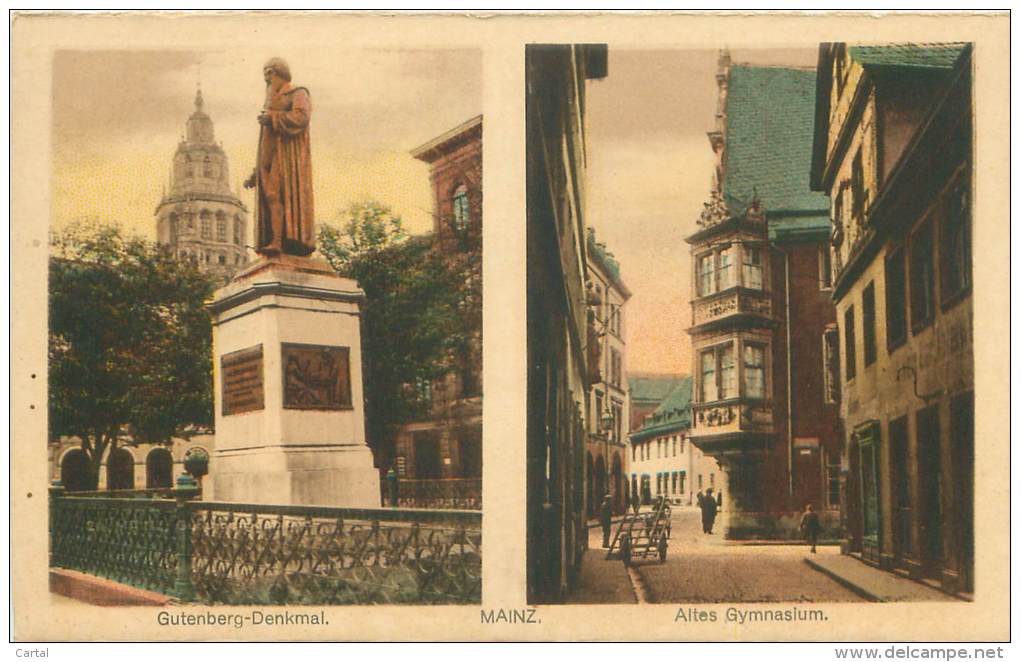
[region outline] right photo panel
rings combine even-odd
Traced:
[[[974,583],[974,364],[972,286],[972,45],[968,43],[813,43],[781,49],[645,49],[591,43],[526,46],[528,405],[527,440],[527,596],[530,604],[680,603],[810,603],[973,600]],[[825,620],[824,613],[804,604],[790,620]]]

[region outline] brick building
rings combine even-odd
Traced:
[[[838,527],[840,447],[838,407],[827,387],[823,339],[835,324],[827,256],[828,206],[825,197],[810,190],[808,177],[811,155],[811,122],[814,111],[815,73],[809,70],[732,64],[726,50],[719,55],[717,127],[708,136],[717,158],[713,190],[698,222],[698,230],[688,237],[694,263],[692,307],[693,387],[691,442],[722,467],[723,484],[716,488],[728,494],[722,513],[725,536],[732,538],[784,538],[798,536],[799,514],[809,502],[819,511],[830,535]]]
[[[937,581],[949,593],[973,591],[974,537],[974,374],[971,231],[972,126],[970,46],[961,44],[858,46],[823,43],[819,53],[814,152],[811,172],[813,187],[828,194],[832,204],[832,262],[839,334],[832,336],[832,353],[842,357],[840,408],[847,434],[843,466],[847,474],[846,550],[867,562]]]
[[[431,411],[427,419],[403,425],[395,440],[395,467],[398,477],[405,480],[461,479],[472,482],[457,493],[464,496],[473,491],[475,499],[480,499],[482,459],[481,258],[482,209],[482,116],[477,116],[413,150],[412,156],[430,165],[430,180],[433,190],[433,232],[436,239],[436,249],[442,251],[444,259],[461,269],[469,283],[467,299],[463,303],[462,311],[471,330],[472,338],[460,356],[455,357],[456,368],[443,378],[416,387]]]

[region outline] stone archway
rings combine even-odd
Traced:
[[[60,465],[60,480],[62,485],[67,492],[85,491],[91,489],[88,473],[88,460],[83,451],[79,449],[72,449],[63,456]]]
[[[130,452],[123,448],[118,448],[112,451],[107,461],[107,490],[119,490],[134,489],[134,477],[135,471],[134,458]]]
[[[169,488],[173,486],[173,458],[170,452],[164,448],[155,448],[149,452],[146,458],[146,488],[150,489],[165,488]]]

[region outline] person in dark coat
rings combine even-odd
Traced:
[[[821,530],[821,526],[819,517],[817,513],[813,511],[813,507],[809,502],[806,507],[801,519],[800,528],[804,534],[806,539],[811,545],[811,553],[816,553],[817,538]]]
[[[611,497],[607,494],[604,498],[600,507],[599,515],[599,519],[602,530],[603,542],[602,544],[603,548],[609,548],[610,536],[612,524],[612,510]]]
[[[717,510],[717,503],[712,493],[712,488],[708,488],[701,502],[702,513],[703,533],[712,534],[712,530],[716,516]]]
[[[696,496],[696,504],[699,508],[699,510],[702,506],[702,503],[704,498],[703,491],[699,490]]]
[[[640,497],[637,489],[633,489],[631,493],[631,500],[630,504],[635,514],[639,512],[640,506]]]

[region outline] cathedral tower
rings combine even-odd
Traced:
[[[221,144],[215,143],[213,122],[203,109],[204,104],[200,88],[196,94],[194,111],[186,122],[186,134],[179,144],[173,159],[170,190],[163,196],[156,210],[158,242],[171,248],[177,255],[195,260],[205,269],[229,277],[246,263],[247,209],[230,188],[228,161]]]

